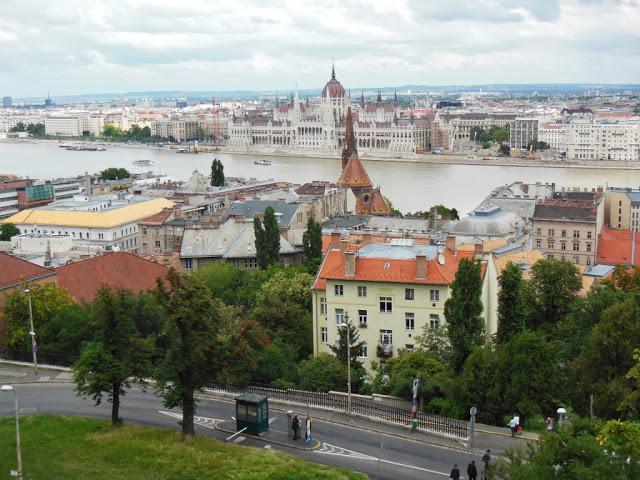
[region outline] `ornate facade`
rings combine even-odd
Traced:
[[[320,99],[314,102],[301,102],[297,92],[291,96],[291,101],[285,104],[276,103],[272,110],[257,114],[232,117],[229,122],[229,146],[236,148],[261,148],[303,150],[312,150],[328,153],[341,149],[345,140],[345,121],[348,108],[353,107],[355,111],[353,129],[357,146],[364,152],[397,154],[423,151],[429,148],[430,129],[427,119],[402,118],[397,98],[392,102],[383,102],[379,92],[376,102],[366,103],[362,95],[360,102],[352,105],[350,97],[335,76],[335,70],[332,70],[332,76],[323,89]]]

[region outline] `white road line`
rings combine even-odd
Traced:
[[[237,444],[238,444],[246,440],[246,437],[242,436],[238,436],[232,441]]]
[[[211,429],[215,429],[216,422],[222,422],[226,420],[207,417],[195,416],[194,419],[194,423],[199,426]],[[178,419],[182,419],[182,413],[158,410],[158,413],[166,415]]]
[[[327,455],[333,455],[353,458],[357,459],[373,461],[411,469],[444,476],[449,477],[448,473],[433,470],[417,466],[404,464],[397,462],[391,461],[368,455],[341,447],[325,443],[323,443],[320,448],[314,451],[315,453]]]

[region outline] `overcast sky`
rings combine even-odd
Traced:
[[[426,84],[543,83],[640,83],[640,4],[638,0],[321,0],[311,1],[293,0],[1,0],[0,5],[0,95],[19,97],[69,94],[161,90],[259,90],[321,87],[330,76],[331,62],[335,62],[337,76],[346,88]]]

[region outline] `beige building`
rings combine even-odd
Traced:
[[[600,192],[586,192],[572,191],[570,192],[557,192],[552,199],[540,201],[536,205],[532,221],[533,233],[533,248],[541,250],[546,258],[571,261],[577,265],[595,266],[596,259],[598,236],[604,224],[605,203]]]
[[[605,224],[614,229],[623,230],[631,230],[638,231],[640,228],[640,190],[629,188],[611,188],[606,191],[605,198]]]
[[[567,125],[567,158],[572,159],[634,161],[640,161],[640,124],[607,124],[585,123],[575,123]]]
[[[361,361],[366,368],[370,370],[372,361],[383,362],[394,356],[402,349],[413,350],[416,346],[416,337],[422,333],[424,328],[437,328],[445,323],[444,304],[450,294],[450,286],[454,279],[461,258],[473,258],[475,252],[460,252],[455,250],[455,237],[448,237],[446,245],[417,245],[410,239],[401,239],[384,244],[372,243],[361,243],[358,251],[350,250],[346,241],[342,242],[339,233],[333,233],[331,246],[326,254],[313,286],[313,322],[314,354],[331,353],[330,346],[337,343],[340,326],[347,318],[358,329],[359,340],[365,342]],[[482,292],[485,299],[488,292],[486,284]]]

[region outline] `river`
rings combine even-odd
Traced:
[[[423,210],[439,203],[456,208],[461,212],[468,212],[481,202],[493,187],[519,180],[527,182],[555,182],[557,186],[589,188],[599,186],[640,187],[640,171],[590,168],[558,168],[414,163],[378,161],[364,161],[365,165],[372,180],[401,212]],[[207,175],[214,154],[189,155],[151,147],[110,147],[103,152],[66,151],[53,142],[0,142],[0,172],[43,179],[80,175],[86,171],[95,172],[108,167],[124,167],[133,172],[142,172],[150,170],[180,179],[187,179],[196,168]],[[313,180],[337,180],[340,173],[340,160],[296,157],[270,157],[272,166],[260,166],[253,163],[259,156],[218,153],[214,155],[223,162],[226,175],[249,178],[272,179],[301,183]],[[139,159],[147,159],[155,162],[149,167],[136,167],[132,162]]]

